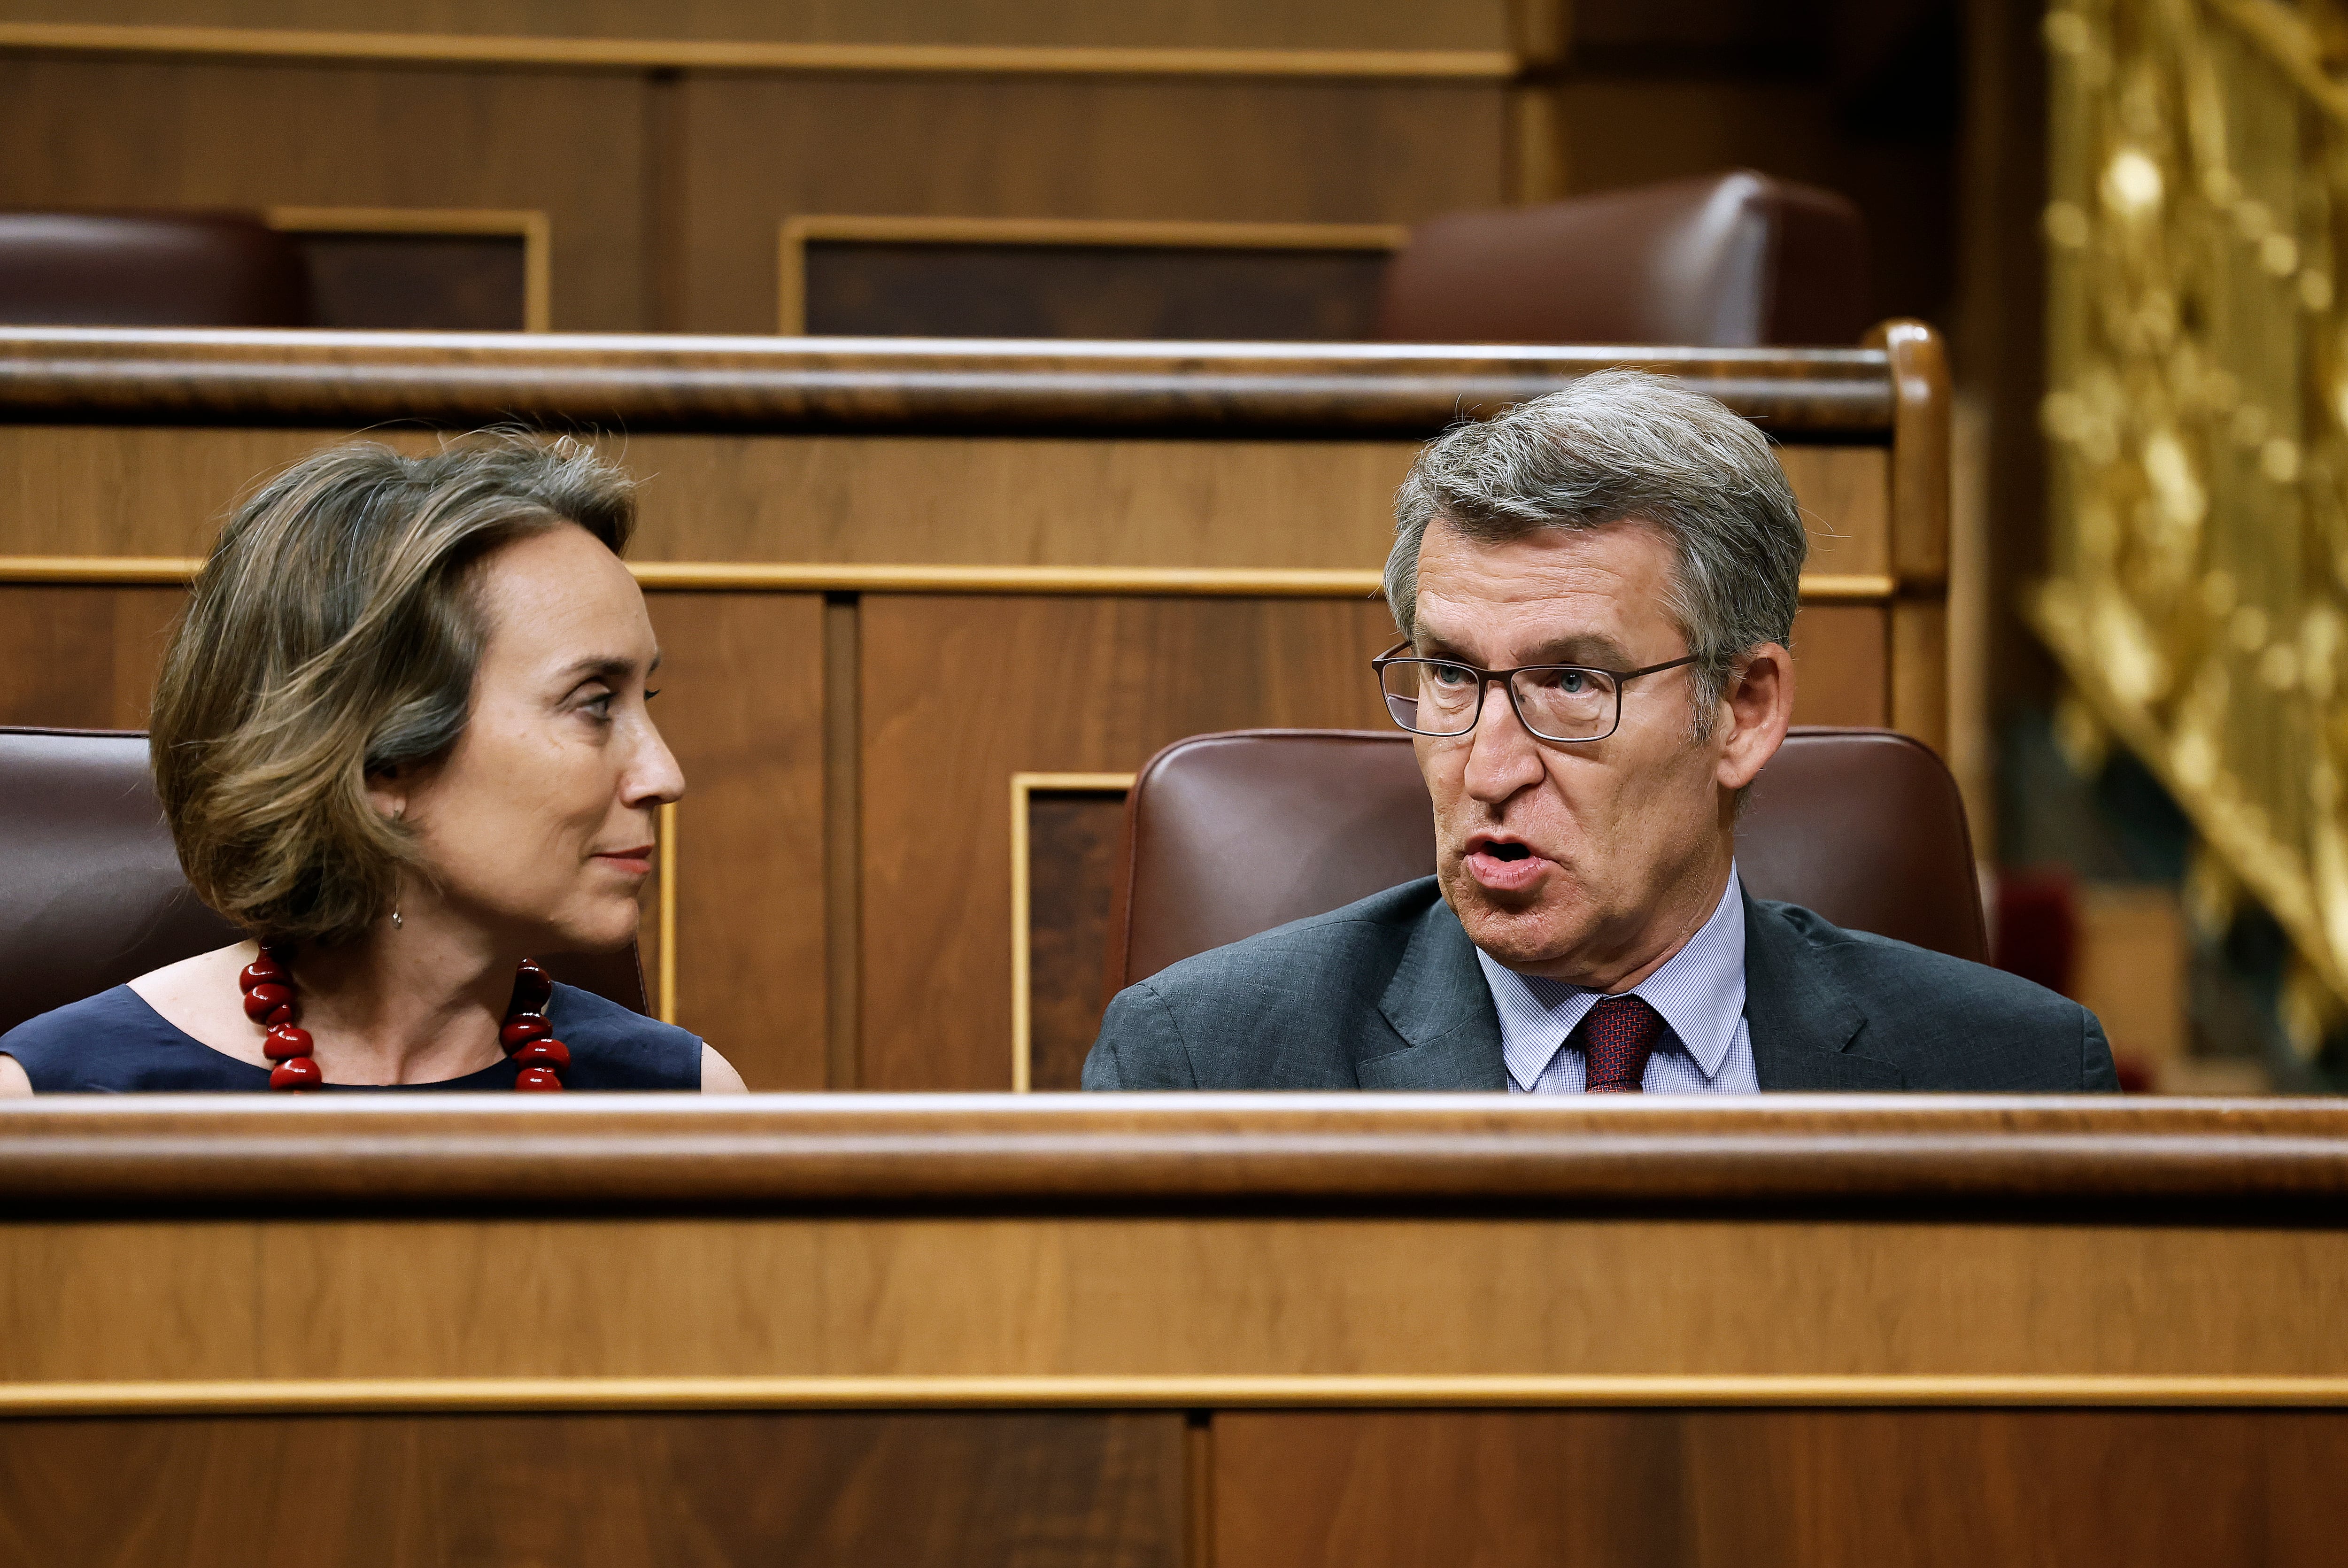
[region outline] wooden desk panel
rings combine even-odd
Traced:
[[[1012,1083],[1010,789],[1014,771],[1131,771],[1159,744],[1198,730],[1268,723],[1380,725],[1361,666],[1391,638],[1374,588],[1391,535],[1391,494],[1420,442],[1457,417],[1538,394],[1623,355],[1578,348],[832,343],[782,340],[46,331],[0,333],[0,469],[9,507],[0,557],[1,720],[135,727],[180,582],[236,497],[283,464],[359,427],[405,451],[430,449],[445,427],[520,417],[586,432],[644,480],[639,562],[672,664],[661,714],[692,787],[678,814],[678,1019],[735,1054],[754,1088],[1004,1088]],[[1638,351],[1628,362],[1686,377],[1768,426],[1815,533],[1797,641],[1803,723],[1896,724],[1937,738],[1945,706],[1932,484],[1908,472],[1924,442],[1889,351]],[[1044,701],[1040,673],[1071,684],[1065,701]]]
[[[634,1568],[651,1564],[967,1565],[1052,1563],[1121,1568],[1180,1568],[1185,1522],[1182,1417],[1167,1413],[938,1414],[908,1416],[780,1414],[315,1418],[0,1421],[0,1558],[22,1564],[169,1563],[177,1568],[407,1568],[419,1564],[561,1564],[567,1568]]]
[[[0,1556],[29,1562],[683,1563],[2329,1563],[2348,1515],[2332,1475],[2347,1458],[2348,1108],[2341,1103],[1834,1098],[1529,1104],[1502,1097],[832,1097],[706,1103],[689,1097],[341,1100],[50,1099],[0,1113]]]
[[[1219,1568],[1407,1568],[1435,1563],[1532,1568],[1565,1563],[1972,1568],[1986,1563],[2128,1564],[2324,1563],[2335,1558],[2348,1511],[2332,1479],[2348,1460],[2348,1413],[2163,1411],[1614,1411],[1552,1412],[1226,1413],[1214,1421],[1213,1561]]]

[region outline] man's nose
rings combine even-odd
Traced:
[[[1488,682],[1483,691],[1478,722],[1473,734],[1464,782],[1469,796],[1479,800],[1497,805],[1539,779],[1544,771],[1539,743],[1520,722],[1508,691],[1502,682]]]

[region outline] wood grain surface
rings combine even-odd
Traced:
[[[613,336],[12,328],[0,333],[0,418],[351,426],[386,419],[472,425],[509,418],[524,407],[537,419],[712,429],[1051,428],[1063,431],[1326,432],[1427,438],[1464,414],[1491,413],[1604,366],[1629,366],[1677,376],[1787,438],[1884,439],[1893,412],[1886,355],[1875,349],[1645,349],[1218,345],[1063,343],[1041,352],[986,342],[886,349],[856,340],[828,349],[803,339],[704,341]]]
[[[563,1564],[567,1568],[621,1568],[785,1563],[808,1565],[1077,1563],[1112,1568],[1179,1568],[1182,1561],[1181,1419],[1177,1414],[1010,1414],[322,1418],[286,1419],[0,1421],[0,1560],[25,1564],[167,1563],[191,1568],[401,1568],[413,1564]]]
[[[826,1087],[825,668],[821,598],[809,593],[654,593],[647,602],[664,657],[654,713],[684,772],[688,790],[677,811],[677,1021],[719,1048],[755,1089],[815,1089]]]
[[[1373,1568],[1436,1563],[1492,1568],[1589,1563],[1660,1565],[1800,1564],[1811,1568],[2024,1563],[2190,1565],[2221,1563],[2312,1565],[2335,1561],[2348,1505],[2330,1479],[2348,1459],[2348,1412],[2269,1415],[2199,1412],[1588,1412],[1544,1413],[1223,1414],[1214,1421],[1214,1561],[1219,1568]]]
[[[1025,1379],[1025,1402],[1086,1404],[1105,1379],[1153,1379],[1145,1398],[1160,1404],[1247,1403],[1247,1379],[1301,1380],[1280,1402],[1311,1403],[1315,1378],[1347,1404],[1353,1379],[1480,1378],[1447,1396],[1459,1405],[1586,1400],[1544,1379],[1629,1378],[1599,1398],[1641,1404],[1637,1381],[1751,1377],[1823,1380],[1807,1398],[1830,1405],[1852,1397],[1841,1379],[2052,1378],[2077,1403],[2099,1402],[2075,1380],[2115,1377],[2325,1378],[2332,1404],[2348,1400],[2348,1348],[2334,1331],[2348,1291],[2348,1235],[2332,1228],[1999,1218],[1768,1218],[1726,1212],[1687,1218],[1493,1217],[1489,1200],[1474,1214],[1224,1216],[1207,1204],[1152,1214],[836,1213],[508,1218],[369,1214],[273,1219],[23,1219],[0,1230],[0,1385],[38,1397],[44,1387],[240,1382],[263,1400],[270,1382],[456,1379],[582,1379],[591,1401],[602,1379]],[[1897,1388],[1858,1389],[1860,1402],[1897,1402]],[[817,1386],[768,1400],[823,1403]],[[1798,1380],[1767,1402],[1803,1399]]]
[[[1133,771],[1161,746],[1189,733],[1266,726],[1357,727],[1383,722],[1366,661],[1392,642],[1392,621],[1382,603],[1229,599],[1075,599],[888,596],[868,599],[861,609],[863,1088],[1009,1088],[1012,944],[1008,801],[1013,773]]]
[[[643,328],[646,161],[644,83],[623,77],[421,67],[370,70],[294,61],[259,66],[218,60],[94,59],[10,52],[0,55],[0,185],[12,207],[263,210],[277,207],[537,210],[551,221],[551,323],[564,331],[626,331]]]
[[[773,1095],[741,1100],[595,1094],[544,1105],[479,1097],[317,1101],[213,1097],[51,1097],[0,1109],[0,1201],[13,1213],[165,1213],[219,1203],[283,1213],[393,1206],[417,1211],[591,1212],[615,1203],[765,1206],[1076,1203],[1109,1210],[1188,1202],[1376,1209],[1405,1204],[1644,1207],[1696,1204],[1747,1212],[1796,1202],[1876,1214],[1921,1202],[1999,1209],[2041,1202],[2175,1218],[2197,1204],[2296,1225],[2334,1211],[2348,1189],[2348,1106],[2341,1102],[1966,1097],[1770,1096],[1742,1101],[1546,1102],[1497,1096],[1307,1095],[986,1096]]]

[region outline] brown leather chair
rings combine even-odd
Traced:
[[[1857,208],[1839,195],[1745,170],[1532,206],[1445,215],[1416,228],[1385,275],[1377,335],[1387,341],[1737,346],[1853,344],[1869,324],[1866,233]]]
[[[0,323],[12,325],[252,327],[306,326],[312,319],[308,273],[293,239],[245,213],[87,213],[0,211]]]
[[[1143,768],[1128,799],[1125,858],[1109,938],[1110,994],[1189,956],[1434,872],[1435,851],[1430,803],[1406,735],[1397,731],[1252,730],[1192,737],[1163,748]],[[1962,800],[1945,765],[1922,743],[1889,730],[1797,727],[1757,780],[1736,839],[1739,872],[1752,896],[1803,904],[1838,923],[1983,963],[1989,952]]]
[[[182,874],[151,783],[145,733],[0,727],[0,1034],[38,1014],[118,985],[152,968],[235,941],[241,933],[198,901]],[[609,955],[550,957],[546,965],[556,977],[643,1012],[645,1002],[640,963],[634,946]]]

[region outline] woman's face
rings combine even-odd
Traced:
[[[434,869],[448,913],[491,930],[528,951],[605,951],[623,945],[637,933],[639,889],[651,869],[657,806],[683,795],[683,776],[646,710],[646,681],[660,660],[641,591],[618,558],[582,528],[566,525],[507,544],[483,561],[477,585],[487,633],[466,730],[445,759],[387,781],[378,794],[396,805]]]

